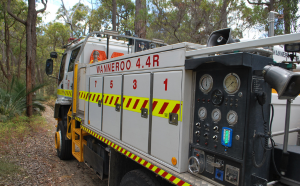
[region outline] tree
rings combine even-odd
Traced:
[[[151,25],[147,29],[147,38],[155,38],[162,39],[170,43],[175,43],[184,41],[196,43],[205,44],[211,32],[234,25],[236,22],[232,21],[234,15],[240,15],[241,9],[238,8],[243,5],[243,1],[235,0],[206,1],[200,0],[187,1],[177,0],[165,1],[151,0],[151,7],[152,13],[147,24]]]
[[[79,7],[79,6],[81,3],[80,4],[80,0],[79,1],[73,8],[74,9],[70,11],[69,12],[66,8],[64,4],[64,2],[65,1],[61,0],[62,4],[57,13],[58,14],[57,18],[63,17],[63,18],[67,24],[69,24],[72,31],[70,37],[74,38],[73,32],[76,32],[76,28],[74,28],[74,24],[73,19],[75,13]]]
[[[0,68],[4,77],[0,77],[3,83],[6,85],[7,89],[9,89],[12,78],[14,75],[20,78],[20,73],[21,63],[23,59],[24,54],[25,28],[22,24],[16,21],[15,19],[8,15],[6,8],[7,4],[5,0],[0,3],[0,22],[2,23],[0,26],[0,40],[1,42],[0,47],[2,54],[0,60]],[[18,7],[12,10],[12,11],[19,16],[23,18],[25,17],[27,7],[25,3],[21,1],[15,1],[16,7]]]
[[[34,74],[36,55],[36,49],[37,43],[36,32],[37,14],[40,13],[44,12],[46,9],[47,4],[47,0],[41,0],[44,6],[41,10],[36,10],[36,7],[35,0],[28,0],[28,8],[27,19],[25,20],[22,19],[13,13],[11,10],[10,3],[11,5],[11,0],[8,0],[7,5],[7,12],[15,19],[21,23],[25,25],[26,31],[26,92],[28,93],[26,97],[27,113],[27,117],[31,117],[33,113],[32,100],[32,89],[35,85],[35,78]]]
[[[48,46],[52,46],[50,50],[52,51],[56,51],[56,47],[58,46],[62,47],[60,46],[66,45],[69,38],[69,36],[71,32],[67,25],[57,22],[53,22],[55,23],[50,23],[44,28],[45,36],[48,37],[48,43],[47,41]]]
[[[275,35],[285,34],[289,34],[292,32],[296,32],[297,28],[297,21],[299,17],[297,14],[298,8],[298,0],[271,0],[263,2],[251,0],[247,0],[249,4],[253,4],[255,9],[255,7],[264,5],[268,6],[268,9],[264,10],[269,12],[272,11],[278,12],[279,14],[283,15],[283,20],[281,19],[275,19]],[[263,24],[265,28],[265,30],[268,30],[268,24],[265,20]],[[267,17],[264,18],[267,19]]]
[[[146,27],[147,13],[146,4],[146,0],[136,0],[135,13],[135,34],[139,36],[138,37],[142,38],[146,38]]]

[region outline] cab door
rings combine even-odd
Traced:
[[[74,49],[71,53],[70,59],[67,70],[66,76],[64,81],[64,85],[63,85],[65,96],[70,97],[72,97],[73,83],[73,73],[75,66],[75,60],[80,50],[80,47]]]

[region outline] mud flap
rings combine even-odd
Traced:
[[[84,162],[98,174],[99,174],[101,180],[103,180],[103,175],[104,161],[102,157],[101,157],[88,147],[85,144],[84,146]]]

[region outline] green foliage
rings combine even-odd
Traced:
[[[66,44],[69,38],[71,30],[70,29],[68,26],[58,22],[53,22],[55,23],[50,22],[44,29],[45,35],[42,37],[46,37],[47,39],[46,43],[49,48],[47,49],[52,49],[52,51],[56,51],[55,50],[58,45],[60,47]]]
[[[6,90],[1,88],[0,89],[0,115],[4,115],[5,117],[1,116],[3,120],[9,119],[8,120],[17,115],[20,115],[25,111],[26,107],[26,95],[29,93],[26,93],[26,85],[22,82],[21,81],[16,79],[17,78],[13,78],[10,88]],[[45,107],[38,101],[43,101],[40,99],[34,98],[33,101],[33,106],[34,110],[39,111],[44,111]],[[32,90],[32,92],[34,92],[38,90],[44,86],[45,85],[37,85],[39,86],[35,86]]]
[[[20,167],[13,163],[7,161],[3,159],[0,159],[0,177],[5,177],[9,175],[16,174],[21,170],[23,170]]]
[[[45,119],[41,116],[34,116],[30,117],[24,116],[20,115],[22,116],[17,116],[8,121],[4,122],[0,122],[0,155],[3,154],[5,155],[13,150],[18,153],[18,144],[23,142],[28,136],[33,135],[33,134],[38,132],[45,131],[49,128],[45,127],[46,123]]]

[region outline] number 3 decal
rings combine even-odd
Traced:
[[[113,88],[113,80],[111,80],[110,83],[110,88]]]
[[[137,80],[135,78],[133,81],[133,89],[136,89],[137,87]]]

